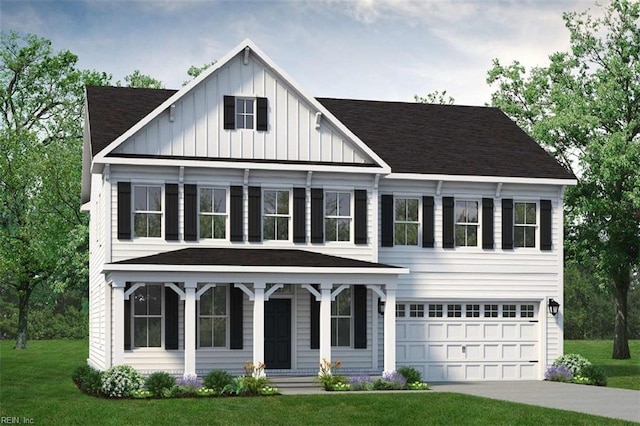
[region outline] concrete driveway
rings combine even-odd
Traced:
[[[471,382],[449,383],[430,383],[432,390],[436,392],[452,392],[546,407],[626,420],[640,423],[640,391],[545,381],[503,381],[499,382]]]

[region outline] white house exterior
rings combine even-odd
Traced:
[[[563,247],[563,191],[576,180],[499,110],[491,108],[312,98],[248,39],[180,91],[105,87],[87,87],[83,176],[83,208],[90,213],[90,332],[89,364],[99,369],[126,363],[144,372],[205,373],[213,369],[239,370],[245,361],[266,362],[267,374],[315,374],[322,359],[343,362],[345,370],[379,373],[407,364],[420,370],[427,381],[541,379],[546,366],[562,353]],[[553,317],[547,309],[550,299],[560,302],[560,312]]]

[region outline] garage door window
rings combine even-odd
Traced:
[[[429,304],[429,311],[428,315],[430,318],[439,317],[443,317],[443,305],[441,304]]]
[[[424,317],[424,304],[410,304],[410,317],[416,318],[420,318]]]
[[[485,304],[484,307],[484,317],[487,318],[497,318],[498,316],[499,305],[495,304]]]
[[[505,318],[515,318],[516,316],[516,305],[514,304],[510,304],[506,305],[502,305],[502,317]]]
[[[520,317],[523,318],[533,318],[534,316],[534,305],[528,304],[524,305],[520,305]]]
[[[396,304],[396,317],[403,318],[405,317],[405,305],[403,304]]]
[[[452,317],[457,318],[463,317],[462,316],[462,305],[458,304],[448,304],[447,307],[447,317],[452,318]]]
[[[480,317],[480,305],[478,304],[467,304],[466,307],[466,312],[465,316],[468,318],[476,318]]]

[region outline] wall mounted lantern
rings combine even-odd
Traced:
[[[378,312],[379,314],[384,316],[385,304],[385,302],[380,299],[378,299]]]
[[[550,298],[548,302],[548,312],[554,316],[556,316],[559,310],[560,304],[552,298]]]

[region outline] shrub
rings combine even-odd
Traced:
[[[579,375],[574,376],[573,381],[577,383],[584,384],[602,386],[607,386],[607,377],[604,371],[600,367],[590,364],[582,368]]]
[[[133,392],[140,390],[144,385],[144,377],[132,367],[127,365],[118,365],[113,367],[112,367],[105,372],[102,379],[102,393],[110,397],[128,397],[132,396]]]
[[[566,365],[551,365],[545,373],[545,380],[551,381],[564,382],[572,382],[573,374]]]
[[[146,389],[150,392],[152,396],[157,397],[164,397],[169,396],[171,390],[176,384],[176,379],[168,373],[164,372],[156,372],[147,377],[145,384]]]
[[[205,388],[214,390],[217,393],[222,393],[223,389],[233,381],[233,377],[225,371],[221,370],[213,370],[207,374],[203,381],[203,384]]]
[[[82,392],[92,395],[100,395],[102,386],[102,373],[99,371],[86,364],[77,368],[72,375],[72,379],[74,382]]]
[[[359,391],[365,391],[373,389],[374,382],[372,378],[366,375],[355,376],[349,377],[348,382],[352,390]]]
[[[592,364],[585,358],[578,354],[566,354],[559,358],[554,361],[552,365],[555,366],[563,365],[567,367],[571,372],[573,376],[580,375],[581,369],[588,365]]]
[[[244,395],[248,394],[248,390],[246,384],[245,376],[238,376],[232,380],[229,384],[225,386],[222,392],[223,394],[236,395],[241,396],[239,395]]]
[[[414,368],[409,366],[402,366],[397,369],[397,372],[401,374],[405,379],[407,383],[422,382],[422,376],[420,372]]]

